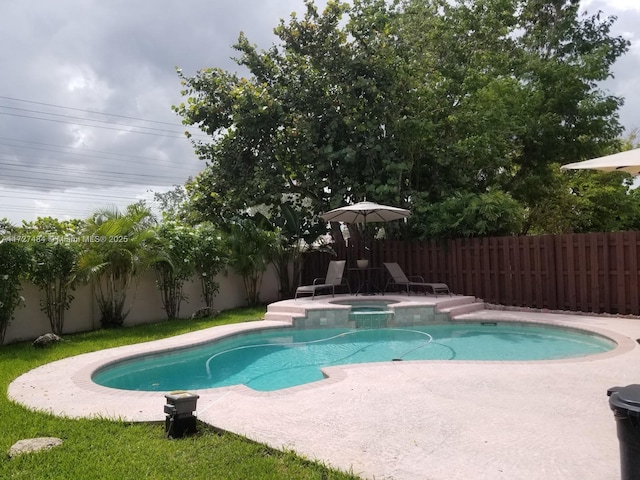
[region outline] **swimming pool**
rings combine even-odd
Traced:
[[[580,357],[608,351],[615,347],[615,342],[601,336],[571,329],[531,324],[483,322],[428,325],[400,328],[347,329],[343,328],[301,329],[285,328],[235,336],[211,343],[169,352],[142,356],[105,366],[94,373],[92,380],[99,385],[126,390],[160,391],[205,389],[241,384],[258,391],[273,391],[325,379],[321,367],[358,363],[418,360],[469,360],[502,361],[548,360]]]

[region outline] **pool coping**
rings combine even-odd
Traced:
[[[618,345],[614,350],[585,357],[551,360],[524,361],[413,360],[409,361],[334,366],[321,369],[328,379],[271,392],[258,392],[241,385],[193,391],[199,395],[198,417],[203,421],[279,448],[292,448],[300,453],[343,469],[354,468],[355,472],[366,477],[384,478],[392,472],[392,478],[418,478],[431,475],[433,479],[455,477],[437,476],[438,468],[427,469],[421,459],[410,459],[416,452],[400,452],[394,449],[391,457],[385,453],[391,445],[404,443],[406,431],[376,443],[375,437],[361,438],[358,430],[345,438],[335,434],[324,448],[315,440],[308,444],[306,438],[315,436],[304,425],[305,411],[309,419],[321,417],[323,426],[332,424],[331,411],[326,411],[333,399],[365,395],[366,403],[356,410],[344,405],[333,413],[336,417],[353,416],[345,422],[362,426],[363,433],[382,428],[368,423],[367,417],[385,410],[384,399],[405,393],[410,398],[430,395],[431,383],[416,391],[416,385],[401,383],[398,372],[410,378],[438,378],[439,385],[449,380],[440,370],[448,372],[456,378],[465,378],[468,370],[472,384],[482,377],[487,384],[503,384],[502,376],[517,371],[522,377],[537,376],[536,369],[549,369],[562,377],[562,370],[585,372],[605,378],[608,386],[633,382],[635,377],[625,366],[630,357],[636,361],[640,358],[635,338],[640,338],[640,320],[580,315],[494,310],[482,310],[457,317],[453,322],[475,323],[485,320],[519,323],[547,324],[592,332],[613,339]],[[68,417],[102,417],[134,421],[163,421],[164,392],[143,392],[125,391],[99,386],[90,381],[92,373],[106,364],[128,357],[175,348],[257,330],[287,327],[288,322],[265,320],[251,323],[225,325],[152,342],[99,351],[68,358],[39,367],[15,379],[8,387],[9,399],[33,409]],[[604,405],[598,416],[606,432],[607,471],[618,468],[616,437],[610,438],[614,425],[604,399],[591,399]],[[617,478],[603,475],[603,470],[585,468],[566,478]],[[463,471],[469,478],[478,478],[478,465],[469,464]],[[301,410],[297,424],[294,418],[283,421],[283,414]],[[456,383],[455,388],[474,394],[465,384]],[[407,413],[417,406],[410,404],[403,406]],[[509,378],[517,384],[521,380],[514,374]],[[539,478],[529,472],[520,478]],[[539,381],[554,383],[554,379],[543,377]],[[442,412],[446,417],[447,405],[440,405]],[[528,399],[516,395],[517,400],[526,403]],[[414,436],[422,438],[422,432],[413,432]],[[531,388],[525,381],[520,388]],[[335,431],[335,424],[327,432]],[[495,401],[489,396],[486,402]]]

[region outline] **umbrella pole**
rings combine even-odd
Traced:
[[[367,247],[368,238],[367,223],[367,215],[365,212],[364,217],[364,242],[365,256],[368,262],[365,274],[365,295],[372,295],[371,271],[372,273],[372,253],[371,248]]]

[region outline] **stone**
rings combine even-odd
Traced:
[[[41,336],[34,340],[32,344],[34,347],[41,348],[47,347],[54,344],[62,341],[62,338],[55,334],[51,333],[48,333]]]
[[[218,315],[219,313],[218,311],[210,307],[204,307],[199,309],[191,315],[191,319],[200,319],[210,317],[214,317]]]
[[[37,437],[39,438],[24,439],[17,442],[10,447],[8,454],[10,458],[26,453],[29,453],[43,450],[47,450],[57,446],[62,445],[63,441],[59,438],[53,437]]]

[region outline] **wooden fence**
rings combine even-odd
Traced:
[[[640,315],[640,232],[603,233],[458,239],[439,242],[374,241],[368,256],[373,267],[372,276],[375,283],[383,289],[388,277],[382,266],[382,262],[398,262],[407,275],[422,275],[426,281],[447,283],[453,292],[478,297],[489,303],[545,309]],[[352,245],[338,249],[336,258],[325,254],[310,254],[306,261],[302,279],[303,284],[325,275],[328,262],[333,258],[347,260],[347,276],[352,286],[358,283],[356,258],[365,258],[361,245]]]

